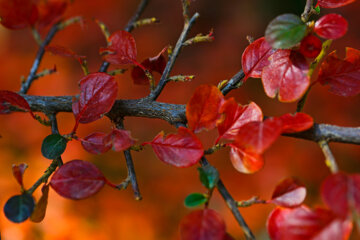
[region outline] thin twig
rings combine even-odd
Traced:
[[[51,41],[59,29],[58,27],[58,23],[54,25],[53,25],[51,29],[49,31],[46,37],[40,46],[37,53],[31,69],[29,74],[25,82],[23,82],[21,86],[20,93],[26,94],[28,91],[32,83],[37,77],[37,72],[45,52],[45,48]]]
[[[219,192],[225,201],[232,213],[236,220],[239,224],[244,232],[246,239],[250,240],[251,239],[255,239],[255,237],[242,216],[238,209],[237,203],[226,188],[221,179],[220,178],[217,184],[217,188]],[[202,166],[210,165],[210,164],[205,157],[202,157],[202,158],[200,162]]]
[[[124,29],[125,31],[130,32],[134,29],[134,23],[138,20],[145,9],[149,2],[149,0],[142,0],[139,4],[135,13],[131,18],[127,24]],[[99,70],[99,72],[106,72],[111,63],[104,61],[101,66]]]
[[[233,76],[228,82],[225,87],[222,88],[221,92],[222,92],[224,96],[228,94],[231,90],[238,88],[239,86],[243,84],[243,82],[242,80],[244,79],[245,75],[243,71],[244,70],[241,70]]]
[[[332,153],[329,146],[327,141],[326,140],[322,140],[318,142],[318,143],[323,152],[325,156],[325,160],[326,164],[330,169],[332,173],[334,173],[338,172],[338,167],[335,158]]]
[[[313,0],[307,0],[306,3],[304,10],[305,11],[301,14],[301,18],[303,22],[307,22],[309,18],[313,13]]]
[[[135,168],[133,162],[131,153],[129,149],[128,149],[124,151],[124,154],[126,162],[128,173],[128,177],[131,183],[134,194],[136,200],[141,200],[142,198],[142,197],[139,190],[138,183],[136,177]],[[116,122],[116,127],[119,129],[124,129],[123,120],[121,117],[119,121],[118,119]]]
[[[181,34],[169,59],[161,77],[159,83],[146,99],[154,101],[156,100],[162,91],[168,81],[167,80],[178,56],[183,46],[184,41],[185,41],[190,30],[192,26],[195,22],[199,15],[198,13],[195,13],[188,22],[185,22],[183,30]]]

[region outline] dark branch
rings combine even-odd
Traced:
[[[24,93],[23,94],[27,93],[32,83],[36,78],[37,80],[37,72],[44,54],[45,52],[45,48],[51,41],[59,29],[59,24],[56,24],[52,26],[52,27],[49,31],[46,37],[39,48],[29,74],[25,82],[23,82],[21,86],[20,93]]]
[[[199,15],[198,13],[195,13],[188,22],[185,22],[183,30],[181,34],[169,59],[161,77],[159,83],[154,90],[150,94],[147,98],[148,99],[153,100],[153,101],[157,99],[160,94],[168,81],[169,76],[171,71],[180,52],[183,46],[184,41],[185,41],[190,30],[192,26],[195,22]]]
[[[149,0],[142,0],[139,4],[137,9],[135,13],[129,21],[124,29],[125,31],[130,32],[134,29],[134,24],[140,17],[149,2]],[[99,70],[99,72],[106,72],[111,63],[104,61],[101,66]]]
[[[306,3],[304,10],[304,11],[301,15],[302,20],[303,22],[307,22],[312,14],[313,14],[314,10],[313,9],[313,0],[307,0]]]
[[[233,76],[226,85],[221,91],[222,92],[224,96],[228,94],[231,90],[238,88],[243,82],[241,81],[244,79],[245,75],[243,71],[244,70],[241,70]]]
[[[240,213],[238,209],[237,203],[233,198],[226,188],[221,180],[220,178],[217,184],[217,188],[219,192],[225,201],[232,213],[244,232],[246,239],[255,239],[255,237],[248,226]],[[201,166],[205,166],[210,164],[205,157],[202,157],[201,162]]]

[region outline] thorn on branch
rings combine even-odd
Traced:
[[[154,24],[161,22],[160,21],[154,17],[150,18],[141,19],[133,23],[133,25],[134,29],[144,26]]]
[[[322,140],[318,142],[318,143],[323,152],[325,156],[325,162],[326,164],[330,169],[332,173],[337,173],[338,171],[338,167],[335,158],[332,153],[329,146],[327,141],[326,140]]]
[[[173,76],[169,78],[168,77],[168,81],[179,82],[184,82],[193,80],[196,77],[193,75],[175,75],[177,76]]]
[[[201,33],[196,35],[196,36],[190,39],[186,40],[183,44],[183,46],[188,46],[196,43],[205,42],[212,42],[214,39],[213,29],[211,29],[209,33],[206,35],[201,34]]]
[[[264,200],[259,199],[259,197],[257,196],[256,196],[252,197],[252,198],[248,200],[238,201],[237,204],[238,207],[249,207],[255,204],[264,204],[268,203]]]

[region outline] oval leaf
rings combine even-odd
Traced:
[[[348,96],[354,96],[360,93],[360,51],[352,48],[346,48],[346,55],[345,59],[340,59],[337,55],[335,51],[329,54],[321,65],[319,73],[318,80],[322,85],[328,84],[330,87],[330,92],[334,94],[347,97]]]
[[[288,113],[289,114],[285,114],[278,118],[281,120],[282,124],[282,133],[291,133],[300,132],[308,129],[312,127],[314,123],[312,117],[304,113],[297,113],[293,115]]]
[[[348,23],[345,18],[338,14],[327,14],[319,19],[315,24],[314,30],[316,34],[317,34],[321,37],[327,39],[336,39],[340,38],[346,34],[348,27]]]
[[[4,90],[0,90],[0,114],[6,114],[11,112],[10,110],[10,106],[13,106],[29,112],[33,118],[35,118],[34,114],[32,112],[30,107],[28,103],[23,97],[18,94],[14,92]]]
[[[110,111],[115,101],[117,95],[118,87],[117,83],[113,77],[105,73],[93,73],[86,76],[80,80],[80,96],[78,101],[73,102],[72,109],[75,116],[77,122],[84,123],[89,123],[101,118],[103,114],[104,114]]]
[[[53,1],[41,1],[38,3],[39,17],[39,18],[36,25],[40,30],[47,26],[54,24],[60,20],[64,13],[67,7],[67,1],[65,0],[57,0]]]
[[[207,202],[208,200],[206,196],[206,195],[199,193],[193,193],[189,195],[188,195],[185,200],[184,202],[185,206],[191,208],[191,207],[195,207],[203,204]]]
[[[359,214],[360,212],[360,175],[358,174],[349,176],[344,173],[336,173],[338,174],[333,174],[326,178],[322,184],[321,189],[321,195],[325,203],[333,212],[342,217],[345,218],[350,215],[350,211],[356,210]]]
[[[268,97],[274,98],[277,94],[279,101],[286,102],[292,102],[297,100],[301,98],[308,88],[310,84],[310,80],[307,75],[309,67],[307,63],[305,58],[300,54],[296,52],[289,50],[279,50],[271,56],[271,64],[263,69],[262,78],[262,82],[266,93]]]
[[[75,199],[82,199],[87,198],[95,194],[104,186],[105,182],[105,178],[98,168],[92,163],[80,160],[73,160],[68,162],[59,168],[54,174],[50,182],[51,187],[60,195],[66,198]]]
[[[132,138],[129,131],[120,129],[113,129],[111,133],[110,133],[103,139],[105,146],[112,146],[113,150],[116,151],[122,151],[127,149],[132,146],[135,142],[135,139]]]
[[[216,168],[210,165],[205,165],[198,169],[200,176],[200,180],[203,185],[207,188],[209,189],[213,189],[217,184],[219,180],[219,173]]]
[[[331,240],[348,239],[352,229],[352,225],[351,221],[338,218],[330,211],[326,209],[320,209],[312,210],[304,206],[290,209],[288,208],[281,208],[279,207],[273,210],[268,219],[267,223],[267,227],[269,235],[272,240],[281,240],[285,239],[298,240]]]
[[[294,46],[301,41],[304,37],[306,33],[306,28],[307,28],[305,24],[297,15],[293,14],[284,14],[277,17],[270,22],[266,29],[265,36],[266,40],[273,48],[278,49],[288,49]]]
[[[211,209],[205,209],[203,210],[199,210],[191,212],[191,213],[183,218],[180,225],[180,230],[181,240],[217,240],[224,239],[226,235],[226,227],[224,221],[218,213]]]
[[[225,115],[225,117],[223,121],[217,124],[218,132],[219,132],[219,136],[216,141],[217,144],[220,139],[234,140],[240,128],[245,124],[249,122],[256,121],[263,121],[263,115],[260,107],[253,102],[247,105],[243,106],[237,104],[234,98],[230,98],[224,102],[224,103],[221,107],[219,112]]]
[[[317,2],[321,7],[328,8],[336,8],[344,6],[351,3],[355,1],[356,0],[318,0]]]
[[[183,127],[178,127],[178,133],[174,134],[169,134],[164,138],[164,132],[159,133],[151,142],[144,143],[144,145],[149,144],[151,145],[155,153],[160,160],[164,162],[172,165],[178,167],[187,167],[191,166],[195,164],[199,161],[202,156],[204,151],[201,141],[188,129]]]
[[[190,100],[186,106],[186,116],[188,123],[190,129],[195,132],[198,132],[204,129],[210,130],[216,127],[216,123],[221,116],[219,113],[219,110],[224,100],[223,95],[217,87],[209,85],[202,85],[197,87],[193,95]]]
[[[281,206],[290,208],[291,207],[296,207],[302,204],[306,196],[306,189],[302,183],[297,180],[293,178],[288,178],[286,179],[285,179],[277,185],[274,191],[270,202]]]
[[[67,141],[65,138],[58,134],[51,134],[44,139],[42,143],[41,150],[43,156],[49,159],[55,159],[60,156],[65,151],[67,143]]]
[[[93,154],[101,154],[106,152],[111,149],[111,145],[107,145],[104,143],[104,139],[107,135],[107,134],[99,132],[96,132],[89,135],[80,141],[84,149],[89,152]]]
[[[258,171],[263,168],[264,162],[263,157],[259,154],[255,153],[248,149],[243,149],[236,146],[230,144],[231,148],[230,153],[230,159],[235,169],[241,173],[250,174],[254,173]]]
[[[115,32],[110,36],[108,41],[111,42],[107,48],[100,48],[100,54],[107,54],[102,58],[106,61],[112,64],[118,65],[125,64],[136,64],[136,59],[137,53],[135,40],[129,32],[121,30]]]
[[[260,78],[261,76],[262,69],[269,64],[269,58],[275,51],[271,46],[265,39],[264,37],[258,39],[252,43],[247,47],[243,53],[242,58],[242,66],[245,76],[244,80],[245,79],[249,77],[256,78]]]
[[[6,203],[4,207],[4,211],[5,215],[9,220],[13,222],[18,223],[22,222],[29,218],[32,213],[34,209],[35,203],[34,199],[31,195],[27,194],[24,194],[20,195],[16,195],[10,198]]]
[[[50,185],[48,183],[47,185],[45,184],[42,188],[42,195],[38,202],[37,202],[33,212],[32,213],[30,217],[30,220],[33,222],[39,223],[40,222],[44,219],[46,212],[48,201],[48,197],[49,189]]]
[[[28,166],[26,163],[21,163],[18,165],[14,164],[12,165],[12,169],[13,175],[17,181],[20,185],[22,188],[23,186],[23,175]]]

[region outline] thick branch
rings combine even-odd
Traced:
[[[222,92],[224,96],[228,94],[231,90],[238,88],[238,86],[242,84],[243,83],[242,81],[245,76],[243,70],[241,70],[233,76],[226,85],[221,91]]]
[[[139,4],[137,9],[135,13],[129,21],[124,29],[125,31],[130,32],[134,29],[134,24],[140,17],[149,2],[149,0],[142,0]],[[99,70],[99,72],[106,72],[111,63],[104,61],[101,66]]]
[[[146,101],[142,99],[138,100],[117,100],[112,109],[107,115],[112,119],[128,116],[138,117],[155,118],[164,120],[174,125],[186,122],[185,111],[185,105]],[[343,127],[326,124],[319,124],[315,123],[311,129],[303,132],[288,134],[283,134],[286,136],[305,139],[317,142],[321,140],[326,140],[329,142],[336,142],[356,144],[360,144],[360,127]],[[21,95],[27,100],[30,105],[32,110],[36,112],[52,113],[61,112],[72,112],[72,96],[51,97],[43,96],[37,96]]]

